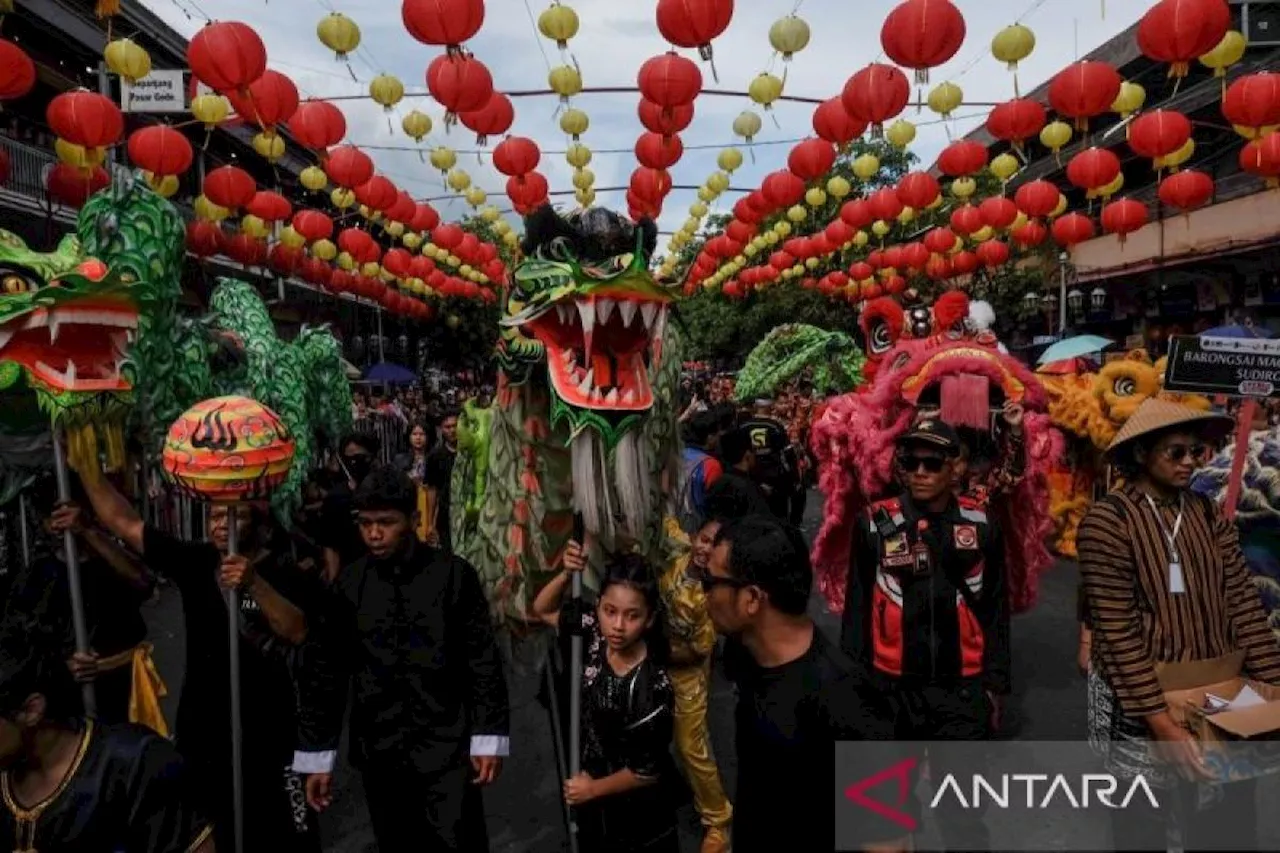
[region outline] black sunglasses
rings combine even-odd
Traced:
[[[1189,445],[1179,444],[1175,444],[1164,447],[1161,453],[1170,461],[1176,463],[1182,462],[1186,458],[1190,456],[1192,460],[1197,461],[1205,458],[1207,451],[1206,445],[1202,444]]]
[[[694,578],[701,586],[705,594],[709,593],[718,586],[723,586],[732,588],[741,589],[751,585],[749,582],[736,578],[722,577],[711,575],[707,570],[703,569],[691,573]]]
[[[942,471],[946,463],[945,459],[933,456],[900,456],[898,461],[906,473],[914,473],[923,468],[927,473],[936,474]]]

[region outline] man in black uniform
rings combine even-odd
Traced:
[[[900,496],[873,504],[857,526],[844,615],[842,646],[865,665],[895,705],[898,739],[917,741],[971,741],[989,738],[997,712],[996,697],[1009,692],[1009,615],[1004,578],[1003,544],[999,530],[974,498],[955,496],[952,486],[961,445],[955,430],[940,420],[926,418],[899,440],[897,464],[904,489]],[[989,836],[980,811],[958,809],[939,814],[943,839],[950,850],[990,850]],[[936,748],[929,757],[936,779],[942,779],[955,758]]]
[[[786,463],[785,453],[790,442],[784,427],[770,415],[770,405],[768,400],[757,400],[751,417],[740,424],[739,429],[749,437],[755,458],[754,478],[764,494],[771,510],[778,518],[785,520],[790,516],[789,507],[794,488],[792,481],[792,473]]]

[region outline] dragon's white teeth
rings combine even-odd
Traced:
[[[609,392],[605,397],[605,402],[611,405],[615,405],[618,403],[619,399],[618,389],[615,387],[609,391]]]
[[[643,322],[646,330],[652,330],[659,307],[657,303],[651,302],[641,303],[640,310]]]
[[[574,350],[568,349],[561,351],[561,359],[565,365],[571,369],[575,362]]]
[[[602,325],[606,324],[609,320],[617,304],[614,300],[607,298],[601,298],[594,301],[597,321]]]
[[[590,393],[589,399],[593,402],[599,403],[604,401],[604,398],[599,388],[594,388]]]
[[[59,316],[55,313],[50,313],[48,320],[49,339],[51,344],[56,343],[59,334],[61,323]]]
[[[591,303],[584,301],[580,301],[575,303],[582,326],[585,331],[590,331],[594,328],[595,320],[595,312]]]
[[[16,333],[16,329],[0,329],[0,349],[3,349],[7,345],[10,340]]]
[[[627,405],[633,403],[635,399],[635,394],[633,390],[627,389],[622,393],[620,401],[623,405]]]
[[[637,313],[638,303],[631,301],[621,301],[618,306],[623,325],[629,327]]]
[[[577,387],[577,392],[586,398],[594,386],[594,373],[593,369],[588,369],[583,378]]]
[[[572,321],[572,317],[571,310],[569,306],[562,304],[557,304],[555,306],[559,320],[562,325],[569,325]]]

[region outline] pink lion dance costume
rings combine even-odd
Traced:
[[[1024,410],[1022,441],[995,443],[1001,453],[1021,453],[1020,476],[981,496],[1004,533],[1012,612],[1026,611],[1036,602],[1038,576],[1054,561],[1045,543],[1052,530],[1047,473],[1053,458],[1061,453],[1062,438],[1048,421],[1046,394],[1033,373],[1002,350],[989,326],[994,316],[986,303],[971,303],[965,294],[955,291],[942,295],[931,308],[919,304],[906,310],[887,296],[866,305],[862,318],[872,378],[855,392],[831,400],[811,431],[811,446],[818,460],[819,484],[826,498],[824,519],[812,552],[821,591],[833,612],[843,612],[851,549],[850,532],[870,503],[893,494],[895,442],[925,410],[958,428],[990,434],[1006,401],[1021,403]]]

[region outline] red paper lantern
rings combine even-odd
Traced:
[[[935,227],[926,234],[923,241],[926,248],[933,253],[942,254],[948,253],[955,247],[956,235],[950,229],[943,227]]]
[[[979,212],[984,223],[991,228],[998,230],[1006,228],[1016,220],[1019,212],[1016,203],[1005,197],[997,196],[984,199],[979,206]]]
[[[645,204],[652,206],[660,205],[662,201],[671,190],[672,182],[671,176],[666,171],[640,167],[633,171],[630,180],[630,187]]]
[[[1129,147],[1139,156],[1156,159],[1178,151],[1190,138],[1192,131],[1191,123],[1183,113],[1171,110],[1158,109],[1140,114],[1129,126],[1128,137]]]
[[[129,159],[139,167],[159,176],[179,175],[187,171],[193,160],[193,148],[183,133],[165,125],[154,125],[134,131],[129,138],[127,148]]]
[[[477,145],[487,145],[488,137],[504,135],[511,127],[514,121],[514,108],[508,96],[494,90],[485,106],[479,110],[461,113],[459,117],[462,124],[477,135]]]
[[[841,99],[846,111],[856,120],[868,123],[871,127],[873,136],[881,136],[883,124],[901,113],[910,99],[910,84],[901,70],[894,66],[872,63],[854,74],[846,83],[842,92]]]
[[[392,222],[408,226],[416,212],[416,204],[406,190],[398,190],[396,201],[384,211],[385,218]]]
[[[222,249],[223,234],[219,226],[215,223],[204,220],[194,220],[187,223],[186,232],[186,248],[198,257],[207,257],[218,254]]]
[[[840,97],[832,97],[815,108],[812,119],[813,130],[818,137],[842,148],[846,146],[865,132],[868,124],[856,119],[848,113]]]
[[[676,164],[683,154],[683,145],[679,137],[675,135],[665,136],[659,133],[647,132],[638,137],[633,150],[637,160],[642,165],[651,169],[666,169]]]
[[[304,237],[309,242],[313,242],[323,239],[327,239],[332,235],[334,227],[333,220],[327,215],[317,210],[305,209],[297,212],[294,216],[291,224],[294,230]]]
[[[787,207],[796,204],[805,196],[805,183],[799,176],[788,170],[783,169],[772,173],[766,177],[761,186],[761,192],[772,208],[777,209]]]
[[[337,186],[350,189],[361,185],[372,179],[374,172],[374,166],[371,158],[355,146],[347,145],[330,150],[324,162],[325,173]]]
[[[665,109],[651,101],[641,98],[638,107],[638,116],[643,126],[651,132],[663,135],[673,135],[679,133],[689,126],[693,119],[695,112],[693,103],[686,104],[672,109]]]
[[[1069,182],[1082,189],[1092,190],[1107,186],[1120,174],[1121,166],[1118,156],[1106,149],[1093,147],[1077,153],[1069,162],[1066,171]]]
[[[1048,237],[1048,229],[1038,221],[1030,221],[1010,231],[1010,238],[1021,247],[1027,248],[1040,245]]]
[[[657,26],[663,37],[674,46],[686,48],[697,48],[703,59],[710,60],[712,53],[710,43],[725,31],[732,18],[734,10],[734,0],[659,0],[656,11]]]
[[[940,255],[934,255],[929,257],[925,265],[924,272],[931,279],[937,281],[944,280],[951,277],[954,273],[953,266],[950,260]]]
[[[1262,128],[1280,124],[1280,73],[1266,71],[1242,76],[1231,83],[1222,99],[1222,113],[1231,124],[1257,131]]]
[[[69,142],[88,148],[94,148],[114,145],[123,135],[124,121],[120,109],[107,97],[85,90],[76,90],[57,95],[49,103],[46,110],[47,123],[57,136]]]
[[[541,152],[537,144],[532,140],[524,137],[512,136],[505,139],[497,145],[493,152],[493,162],[496,169],[501,173],[509,177],[513,177],[525,174],[534,170],[540,161]]]
[[[975,253],[980,262],[989,269],[993,269],[1006,263],[1010,256],[1010,250],[1007,244],[999,240],[989,240],[981,243],[976,247]]]
[[[397,278],[404,278],[410,276],[413,256],[406,250],[398,247],[388,250],[384,255],[382,261],[383,268]]]
[[[1161,181],[1158,191],[1158,196],[1162,203],[1185,212],[1195,209],[1207,203],[1214,193],[1214,183],[1210,176],[1202,172],[1194,170],[1182,170],[1167,177]]]
[[[994,138],[1009,142],[1017,146],[1027,139],[1036,136],[1045,125],[1046,115],[1044,107],[1037,101],[1027,98],[1018,98],[999,104],[990,111],[986,123],[986,129]]]
[[[1169,76],[1179,78],[1187,76],[1190,63],[1214,49],[1223,38],[1231,24],[1231,15],[1226,0],[1162,0],[1147,10],[1138,25],[1137,42],[1143,54],[1152,60],[1171,64]]]
[[[300,144],[317,151],[322,151],[339,143],[346,134],[346,119],[340,109],[328,101],[314,100],[299,104],[288,122],[288,131]]]
[[[962,236],[967,236],[981,229],[986,223],[981,211],[972,205],[966,204],[954,210],[949,217],[950,226],[952,231]]]
[[[272,191],[258,191],[245,207],[246,212],[259,218],[268,223],[278,222],[289,218],[292,214],[292,205],[284,196]]]
[[[473,37],[480,29],[484,21],[485,9],[483,0],[404,0],[402,7],[402,19],[406,29],[412,37],[424,44],[454,48]]]
[[[889,12],[882,26],[880,40],[886,56],[899,66],[916,70],[917,83],[928,82],[928,69],[939,66],[954,56],[962,44],[966,33],[965,21],[959,10],[947,0],[906,0]]]
[[[523,175],[509,178],[506,185],[506,192],[512,202],[532,209],[539,202],[548,195],[549,187],[547,179],[540,172],[532,171]]]
[[[486,66],[472,55],[467,53],[445,53],[431,62],[426,73],[426,81],[429,92],[447,111],[447,121],[454,115],[481,109],[487,104],[494,91],[492,77]]]
[[[925,172],[910,172],[899,180],[896,189],[897,198],[906,205],[918,210],[924,210],[937,199],[941,191],[937,180]]]
[[[284,276],[291,276],[296,272],[305,260],[305,256],[301,248],[278,243],[271,246],[268,255],[268,265],[275,271]]]
[[[938,157],[937,168],[944,174],[951,177],[961,177],[975,174],[987,165],[988,152],[984,145],[970,140],[958,140],[945,147]]]
[[[638,86],[644,98],[656,104],[664,110],[670,110],[691,104],[702,89],[702,75],[695,63],[673,52],[669,52],[648,59],[640,67],[637,78]]]
[[[734,219],[730,221],[724,228],[724,234],[731,239],[740,243],[745,243],[754,237],[756,233],[756,227],[743,221]]]
[[[261,266],[266,262],[268,255],[268,247],[265,241],[254,238],[247,234],[237,233],[224,240],[224,254],[246,267]]]
[[[1123,81],[1114,66],[1107,62],[1088,60],[1074,62],[1056,75],[1050,82],[1048,94],[1050,104],[1054,110],[1062,116],[1075,119],[1076,128],[1083,130],[1087,128],[1089,118],[1099,115],[1109,110],[1119,92]]]
[[[1057,218],[1052,224],[1052,233],[1055,241],[1064,247],[1068,248],[1092,238],[1094,234],[1094,229],[1091,220],[1082,214],[1072,212]]]
[[[271,129],[289,120],[299,107],[299,95],[296,87],[290,78],[273,70],[267,70],[243,92],[228,92],[227,96],[236,112],[241,118],[265,129]]]
[[[242,169],[232,166],[223,166],[206,173],[202,189],[204,195],[215,204],[230,210],[235,210],[246,206],[251,202],[257,191],[255,180]]]
[[[417,202],[415,206],[415,212],[409,224],[410,229],[417,232],[431,231],[439,225],[440,221],[439,215],[429,203]]]
[[[796,260],[792,255],[783,250],[779,250],[772,253],[769,257],[769,264],[779,271],[787,269],[795,265]]]
[[[1041,217],[1050,215],[1057,207],[1060,194],[1056,185],[1048,181],[1040,179],[1028,182],[1017,188],[1013,200],[1020,211],[1029,217]]]
[[[1252,141],[1243,147],[1239,156],[1239,164],[1242,170],[1266,179],[1269,186],[1274,186],[1277,178],[1280,178],[1280,135],[1274,132],[1258,140]]]
[[[366,263],[376,261],[381,255],[380,249],[369,234],[359,229],[353,228],[347,228],[338,233],[337,244],[340,250],[347,253],[360,263]]]
[[[883,250],[883,264],[886,269],[896,270],[902,268],[904,264],[903,250],[901,246],[894,245]]]
[[[327,289],[332,275],[332,268],[325,262],[317,258],[304,257],[300,265],[300,275],[307,282]]]
[[[23,50],[11,41],[0,39],[0,99],[7,100],[22,97],[31,91],[36,81],[36,73],[34,63]]]
[[[788,158],[788,169],[805,181],[816,181],[830,171],[836,159],[836,151],[832,143],[824,140],[810,138],[797,143],[792,149]]]
[[[965,250],[956,253],[950,257],[953,272],[956,276],[973,274],[980,264],[979,256],[973,252]]]
[[[475,263],[480,242],[479,238],[474,233],[466,232],[462,240],[454,250],[454,254],[458,256],[462,261],[471,264]]]
[[[214,22],[206,25],[191,38],[187,50],[187,63],[198,80],[213,89],[226,93],[246,91],[249,86],[264,75],[267,69],[266,49],[259,35],[248,25],[237,22]]]
[[[843,203],[840,212],[840,218],[855,229],[861,229],[874,222],[874,217],[867,205],[866,201],[862,199],[856,199]]]
[[[879,249],[870,251],[866,257],[866,262],[875,270],[880,270],[885,268],[884,251]]]
[[[852,263],[848,271],[851,279],[858,282],[864,281],[871,278],[875,275],[875,271],[872,266],[864,261],[860,261]]]
[[[909,270],[918,270],[923,269],[931,256],[931,252],[923,243],[917,242],[911,242],[902,247],[902,261]]]
[[[732,209],[732,213],[734,217],[745,222],[752,223],[758,222],[765,214],[765,212],[757,208],[753,203],[751,196],[740,198],[734,205]]]
[[[384,211],[390,208],[398,199],[398,190],[390,180],[380,175],[375,175],[367,181],[354,189],[354,193],[358,202],[374,211]]]
[[[893,188],[886,187],[876,191],[866,199],[868,208],[874,218],[888,222],[896,219],[905,206]]]
[[[1127,235],[1141,228],[1147,223],[1148,217],[1146,206],[1140,202],[1133,199],[1120,199],[1106,204],[1102,209],[1100,216],[1100,221],[1104,231],[1116,234],[1122,243]]]

